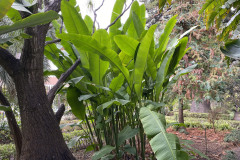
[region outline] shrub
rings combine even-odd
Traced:
[[[184,112],[184,117],[200,118],[204,118],[208,119],[209,114],[207,113],[196,113],[190,112],[186,110]],[[225,120],[231,120],[234,118],[229,114],[218,114],[218,119]],[[174,112],[174,115],[178,116],[178,112]]]
[[[237,160],[237,157],[235,152],[231,151],[226,151],[227,154],[224,156],[222,160]]]
[[[75,137],[77,137],[83,135],[84,135],[84,131],[82,130],[73,130],[75,131],[63,133],[64,140],[67,142],[68,142]]]
[[[239,130],[234,130],[230,133],[225,136],[224,141],[229,142],[239,143],[240,141],[240,130],[238,129]]]
[[[0,158],[1,160],[5,160],[10,159],[11,156],[12,158],[15,154],[15,145],[11,143],[10,144],[6,144],[0,145]]]
[[[184,119],[186,127],[197,128],[201,128],[205,127],[208,128],[212,128],[212,124],[210,123],[209,123],[208,119],[203,118],[199,118],[185,117],[185,119]],[[215,128],[218,130],[223,130],[228,129],[226,130],[233,129],[238,129],[240,126],[240,121],[230,120],[216,120],[215,124]],[[173,123],[177,121],[174,116],[166,116],[166,119],[167,123]]]

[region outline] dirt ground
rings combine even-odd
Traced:
[[[230,150],[234,150],[237,155],[239,156],[239,160],[240,160],[240,149],[239,145],[231,143],[224,142],[224,139],[225,135],[229,133],[229,131],[216,131],[216,133],[215,134],[213,129],[207,129],[206,132],[206,136],[207,142],[205,139],[205,131],[204,129],[194,128],[187,128],[187,132],[190,134],[186,135],[185,133],[180,133],[170,128],[170,129],[166,130],[169,132],[177,135],[180,139],[189,140],[193,141],[195,143],[191,145],[191,146],[199,150],[206,155],[212,160],[221,160],[224,155],[225,155],[225,151]],[[196,159],[200,159],[202,160],[205,158],[200,158],[200,157]]]
[[[238,159],[240,160],[240,144],[236,145],[236,144],[224,142],[224,136],[230,132],[228,131],[218,131],[214,133],[213,129],[207,129],[206,132],[207,142],[207,146],[206,148],[205,131],[204,129],[196,128],[187,128],[188,136],[184,133],[180,133],[170,128],[166,130],[170,133],[176,134],[180,139],[186,140],[190,140],[194,142],[191,146],[199,150],[203,153],[207,155],[211,160],[221,160],[224,155],[226,150],[233,150],[238,155]],[[87,153],[84,152],[84,150],[82,150],[74,152],[74,156],[79,160],[91,160],[91,155],[92,157],[93,152]],[[148,144],[146,150],[148,153],[151,149],[149,145]],[[203,160],[206,158],[202,158],[198,156],[197,156],[197,160]]]

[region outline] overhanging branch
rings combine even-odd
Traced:
[[[20,67],[20,63],[19,60],[14,57],[10,52],[5,49],[1,47],[0,48],[0,64],[7,72],[12,78],[16,72]]]
[[[65,81],[70,75],[77,67],[80,63],[80,59],[78,59],[66,72],[62,74],[58,81],[49,92],[48,94],[48,98],[50,106],[51,106],[55,97],[57,91],[62,85]]]
[[[102,0],[102,2],[100,6],[96,9],[94,11],[94,20],[92,30],[92,35],[95,31],[95,25],[97,16],[96,12],[103,6],[104,2],[104,0]]]
[[[105,28],[105,30],[108,30],[108,28],[115,24],[119,18],[121,18],[125,12],[129,9],[134,1],[135,0],[132,0],[132,1],[128,7],[126,8],[125,9],[114,21]]]

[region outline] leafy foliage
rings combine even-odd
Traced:
[[[105,30],[99,29],[92,33],[90,25],[92,25],[90,17],[82,18],[76,6],[64,0],[62,4],[62,11],[66,28],[61,34],[57,32],[56,36],[62,40],[58,45],[66,50],[62,51],[54,44],[50,44],[45,47],[45,54],[58,68],[59,72],[64,72],[80,57],[81,63],[72,74],[70,77],[70,85],[67,89],[67,97],[73,113],[84,122],[87,127],[92,139],[92,145],[99,145],[99,151],[95,152],[93,159],[102,159],[112,157],[120,159],[125,156],[135,158],[139,156],[137,150],[140,150],[136,143],[135,137],[141,138],[141,157],[145,157],[145,143],[144,132],[141,126],[139,114],[143,105],[142,98],[153,104],[155,110],[160,110],[163,106],[159,98],[165,92],[166,88],[175,82],[178,77],[191,71],[196,65],[182,72],[175,77],[173,82],[170,76],[174,75],[180,60],[187,51],[186,49],[188,38],[179,39],[175,39],[174,44],[170,39],[171,32],[177,20],[175,15],[171,20],[159,40],[155,43],[154,33],[157,26],[153,25],[147,30],[145,30],[146,21],[145,16],[145,9],[144,5],[139,5],[137,1],[132,4],[129,17],[125,24],[121,24],[119,19],[114,25],[110,26],[109,33]],[[180,151],[180,146],[177,137],[170,136],[166,140],[170,143],[175,142],[173,149],[175,159],[188,156],[185,152]],[[125,0],[117,0],[114,6],[111,22],[113,22],[123,9]],[[160,149],[156,153],[157,157],[161,154],[168,155],[163,144]],[[159,145],[159,141],[152,139],[151,145],[155,152],[155,147]],[[160,132],[167,136],[164,126]],[[84,28],[80,32],[75,24]],[[76,78],[85,77],[75,83]],[[163,121],[158,121],[163,126],[165,125]],[[69,20],[69,16],[76,17]],[[49,71],[48,73],[52,73],[57,75],[57,73]],[[96,137],[96,142],[93,138]],[[89,19],[85,21],[82,19]],[[64,88],[60,92],[65,90]],[[166,139],[160,139],[165,141]]]

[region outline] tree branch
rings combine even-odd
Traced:
[[[7,72],[12,78],[14,75],[20,67],[20,61],[13,56],[10,52],[5,49],[4,50],[1,46],[0,49],[0,64]]]
[[[45,46],[51,44],[56,43],[61,41],[61,39],[57,39],[50,41],[46,41],[45,44]]]
[[[61,104],[56,113],[55,116],[57,120],[58,124],[60,124],[61,119],[65,111],[65,105],[63,104]]]
[[[12,110],[8,111],[5,111],[8,122],[9,127],[11,132],[12,133],[15,145],[17,154],[17,159],[19,159],[21,151],[22,145],[22,134],[20,129],[18,125],[14,114]],[[3,94],[1,90],[0,91],[0,103],[5,106],[10,106],[10,103],[9,102]]]
[[[104,2],[104,0],[102,0],[102,2],[100,6],[96,9],[94,11],[94,22],[93,22],[92,35],[95,31],[95,25],[97,16],[96,12],[103,6]]]
[[[134,1],[135,0],[132,0],[132,1],[128,7],[117,17],[114,21],[105,28],[105,30],[108,30],[108,28],[115,24],[119,18],[121,18],[123,15],[130,7]]]
[[[70,75],[77,67],[80,63],[80,59],[78,59],[66,72],[62,74],[58,81],[48,93],[48,97],[50,106],[51,106],[55,97],[57,91],[62,85],[65,81]]]

